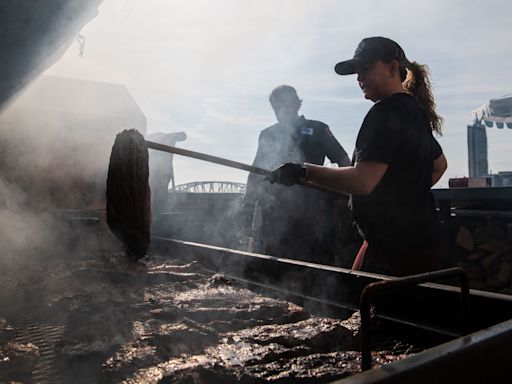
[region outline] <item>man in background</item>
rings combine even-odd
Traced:
[[[301,186],[285,187],[268,183],[263,176],[251,173],[248,178],[244,205],[245,209],[253,212],[252,228],[255,241],[255,251],[271,255],[312,261],[329,264],[333,262],[335,229],[332,205],[334,200],[333,196],[328,193],[314,190]],[[350,160],[344,149],[332,134],[328,126],[320,121],[310,120],[299,114],[302,102],[294,88],[288,85],[280,85],[271,92],[269,99],[277,119],[277,123],[261,131],[256,156],[252,165],[270,170],[288,162],[309,163],[323,165],[326,157],[333,163],[342,166],[350,165]]]

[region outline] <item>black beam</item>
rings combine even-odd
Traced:
[[[462,383],[466,384],[495,383],[512,383],[512,371],[510,367],[510,357],[512,353],[512,319],[488,328],[429,349],[407,358],[345,379],[333,382],[332,384],[353,384],[388,383],[399,384]]]
[[[350,270],[338,267],[322,265],[301,261],[245,252],[202,244],[157,237],[152,240],[155,249],[188,259],[198,261],[210,269],[263,284],[272,285],[302,295],[318,298],[348,308],[358,308],[359,298],[365,286],[373,282],[393,279],[392,277]],[[379,315],[399,319],[426,327],[443,330],[456,334],[463,334],[460,310],[460,289],[452,286],[428,283],[390,293],[383,293],[379,300]],[[471,290],[470,299],[471,305],[468,317],[469,321],[467,331],[471,332],[479,330],[512,318],[512,297],[507,295]]]
[[[433,194],[435,199],[439,201],[443,200],[452,202],[452,203],[462,203],[503,200],[508,200],[512,201],[512,187],[487,187],[485,188],[460,188],[438,189],[432,189]]]

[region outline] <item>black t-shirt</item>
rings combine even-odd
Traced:
[[[323,236],[331,222],[326,212],[332,212],[333,196],[324,192],[311,189],[298,185],[288,187],[276,184],[271,184],[260,175],[251,172],[248,177],[245,200],[248,207],[257,202],[261,211],[263,224],[260,230],[261,236],[270,242],[279,242],[283,239],[289,239],[291,243],[296,244]],[[350,165],[350,159],[346,152],[331,132],[327,125],[319,121],[306,119],[301,115],[293,126],[287,127],[277,123],[261,131],[256,156],[252,165],[271,170],[287,162],[301,163],[305,162],[322,165],[326,157],[332,162],[342,166]]]
[[[369,243],[387,249],[430,249],[436,247],[440,240],[440,232],[439,223],[431,190],[433,163],[443,152],[427,123],[425,112],[413,96],[405,93],[397,93],[386,98],[375,104],[367,114],[358,135],[352,163],[367,161],[381,162],[388,165],[388,169],[374,191],[367,196],[351,195],[350,205],[356,223],[363,236]]]
[[[332,162],[342,166],[348,166],[350,162],[349,156],[331,132],[328,126],[320,121],[310,120],[300,116],[292,127],[284,127],[279,124],[275,124],[261,131],[256,155],[253,165],[262,168],[272,170],[287,162],[308,163],[323,165],[326,156]],[[285,212],[287,216],[300,217],[305,206],[315,209],[315,201],[321,200],[327,195],[323,192],[316,191],[300,186],[288,187],[276,184],[271,184],[260,175],[251,172],[248,177],[245,200],[254,203],[257,199],[263,208],[268,209],[270,216],[281,215]]]
[[[343,148],[333,135],[327,125],[319,121],[306,119],[301,115],[292,127],[288,128],[282,126],[278,123],[271,126],[261,131],[259,139],[257,153],[253,165],[271,170],[284,163],[289,162],[305,162],[322,165],[326,156],[331,162],[336,163],[340,166],[345,166],[350,164],[350,160],[347,154]]]

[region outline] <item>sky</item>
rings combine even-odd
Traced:
[[[471,112],[492,98],[512,94],[512,3],[508,0],[473,1],[447,0],[417,1],[393,0],[386,1],[303,0],[104,0],[96,17],[80,31],[85,38],[83,57],[79,56],[79,44],[72,43],[60,60],[46,70],[44,74],[124,84],[146,115],[148,133],[186,131],[188,139],[177,144],[181,147],[251,164],[256,152],[259,132],[276,121],[267,96],[274,87],[283,84],[293,85],[304,102],[301,111],[307,118],[324,121],[348,153],[352,153],[361,123],[372,104],[364,98],[354,76],[337,76],[332,68],[339,61],[351,58],[359,41],[367,36],[385,36],[399,42],[409,59],[430,66],[438,110],[445,120],[443,137],[438,138],[450,166],[437,187],[447,187],[449,177],[468,176],[466,127],[473,119]],[[176,184],[209,180],[245,182],[247,177],[245,172],[192,159],[175,157],[174,164]],[[489,168],[494,172],[512,170],[512,158],[509,154],[512,141],[512,130],[492,128],[488,130]]]

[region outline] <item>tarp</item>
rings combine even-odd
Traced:
[[[1,0],[0,8],[0,108],[4,105],[9,98],[58,59],[64,52],[68,44],[73,41],[85,24],[98,14],[98,8],[103,0]]]

